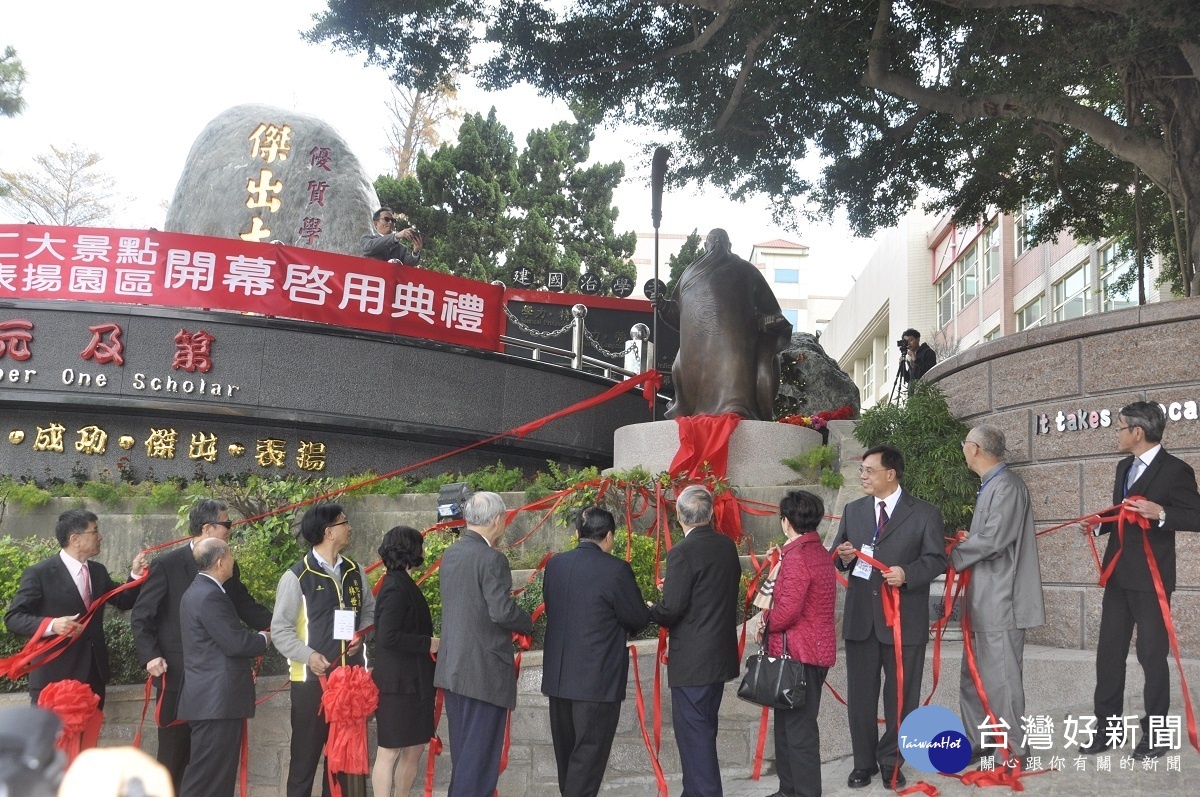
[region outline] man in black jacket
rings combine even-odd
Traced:
[[[911,328],[902,333],[902,338],[906,345],[900,365],[901,373],[905,382],[921,379],[937,362],[937,356],[933,349],[926,343],[921,343],[921,336],[918,330]]]
[[[181,598],[195,580],[198,572],[194,556],[195,545],[202,539],[215,538],[227,543],[232,525],[226,504],[213,499],[202,499],[189,513],[189,528],[194,540],[160,556],[155,560],[131,615],[131,626],[139,660],[154,679],[157,692],[156,716],[158,727],[157,760],[169,770],[177,794],[190,757],[191,730],[188,724],[177,719],[177,708],[184,682],[184,659],[180,607]],[[256,631],[269,630],[272,612],[254,601],[241,581],[236,561],[231,576],[223,587],[242,623]]]
[[[651,620],[669,629],[668,679],[672,698],[672,724],[679,751],[685,797],[719,797],[723,794],[716,748],[719,711],[726,682],[738,677],[740,669],[737,646],[736,611],[741,569],[735,542],[712,527],[713,495],[708,489],[697,484],[685,488],[677,498],[676,511],[685,536],[667,555],[665,580],[661,600],[650,606]]]
[[[1117,463],[1112,503],[1124,503],[1151,522],[1145,533],[1136,525],[1126,524],[1122,538],[1115,523],[1103,524],[1096,533],[1110,535],[1103,561],[1104,569],[1118,559],[1104,590],[1097,653],[1097,680],[1093,702],[1100,729],[1092,743],[1081,751],[1088,754],[1102,752],[1115,744],[1109,729],[1123,737],[1123,700],[1126,660],[1133,630],[1137,628],[1137,656],[1145,674],[1144,697],[1146,716],[1141,719],[1142,735],[1134,754],[1144,760],[1160,757],[1168,748],[1156,745],[1149,729],[1168,715],[1170,699],[1169,641],[1142,540],[1148,539],[1168,600],[1176,585],[1175,531],[1200,531],[1200,502],[1193,468],[1165,451],[1160,444],[1167,419],[1160,405],[1140,400],[1121,409],[1116,430],[1119,451],[1130,454]]]
[[[419,265],[423,238],[415,228],[409,227],[396,231],[397,215],[390,209],[385,207],[379,209],[373,214],[372,221],[375,231],[363,235],[360,241],[362,255],[369,258],[388,261],[397,261],[404,265],[413,266]]]
[[[545,566],[543,588],[547,622],[544,646],[542,692],[549,697],[550,725],[557,764],[559,788],[563,797],[593,797],[599,792],[626,692],[628,668],[626,649],[628,635],[644,628],[651,619],[629,564],[613,555],[615,522],[612,514],[599,506],[583,509],[575,522],[580,541],[576,549],[554,555]]]
[[[91,559],[99,554],[102,539],[95,514],[86,510],[69,510],[60,515],[54,531],[62,550],[57,554],[26,569],[5,615],[5,624],[11,633],[28,637],[70,636],[78,638],[62,643],[65,649],[52,660],[32,671],[29,677],[31,701],[35,706],[42,689],[50,683],[66,680],[75,680],[88,684],[100,699],[99,707],[103,708],[109,671],[108,651],[103,631],[104,606],[97,610],[86,628],[78,622],[93,601],[120,585],[113,581],[104,565]],[[124,611],[132,607],[140,588],[133,588],[114,597],[109,603]],[[145,555],[139,553],[132,562],[131,575],[140,579],[146,564]]]
[[[233,797],[237,778],[240,745],[245,726],[244,720],[255,715],[255,691],[251,660],[266,651],[270,634],[245,629],[224,586],[232,580],[236,564],[226,543],[218,538],[205,538],[195,542],[194,559],[198,574],[180,600],[179,610],[182,632],[186,678],[179,701],[179,713],[191,726],[191,755],[179,794],[191,797]]]

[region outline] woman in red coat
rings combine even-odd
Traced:
[[[781,526],[788,540],[781,549],[781,562],[774,586],[773,603],[765,618],[767,653],[772,656],[781,656],[786,638],[787,655],[803,663],[807,682],[804,707],[788,710],[776,709],[774,722],[776,765],[781,787],[774,797],[818,797],[821,793],[821,770],[818,714],[824,679],[836,656],[835,621],[836,577],[833,561],[816,531],[824,515],[824,505],[820,497],[804,491],[789,491],[780,503]]]

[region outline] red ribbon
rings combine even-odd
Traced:
[[[323,690],[320,711],[329,727],[325,750],[330,788],[333,797],[341,797],[341,787],[335,775],[341,773],[367,775],[370,771],[367,741],[367,720],[377,709],[379,697],[379,690],[369,672],[363,667],[356,665],[336,667],[330,674],[319,677]]]
[[[72,762],[83,749],[95,746],[95,738],[85,739],[85,733],[93,729],[97,738],[104,717],[98,709],[100,698],[89,685],[73,679],[51,682],[40,691],[37,707],[53,712],[63,724],[55,745],[66,753],[68,761]]]
[[[440,688],[436,690],[433,727],[435,735],[430,739],[427,758],[426,772],[424,786],[424,797],[432,797],[435,779],[436,758],[442,754],[444,748],[441,739],[436,734],[443,707],[444,693]]]
[[[657,794],[661,797],[667,797],[668,793],[667,783],[660,763],[658,754],[657,729],[656,730],[656,741],[652,743],[650,736],[646,729],[646,712],[639,670],[636,645],[630,643],[629,648],[634,672],[635,688],[635,703],[639,720],[639,728],[654,772],[657,785]]]

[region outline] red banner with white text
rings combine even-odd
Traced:
[[[398,264],[302,248],[158,231],[0,224],[0,300],[12,298],[103,302],[252,313],[428,339],[498,351],[504,326],[503,289],[499,286]]]

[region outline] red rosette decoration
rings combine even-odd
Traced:
[[[69,761],[73,761],[83,748],[83,736],[88,727],[95,723],[100,697],[86,684],[76,680],[64,680],[48,684],[39,694],[38,707],[53,712],[64,725],[56,741],[56,747],[65,751]]]
[[[376,710],[379,700],[379,690],[368,671],[362,666],[352,665],[335,668],[327,678],[323,678],[324,691],[321,702],[321,710],[329,726],[326,753],[330,775],[340,773],[365,775],[370,772],[367,738],[367,720]]]

